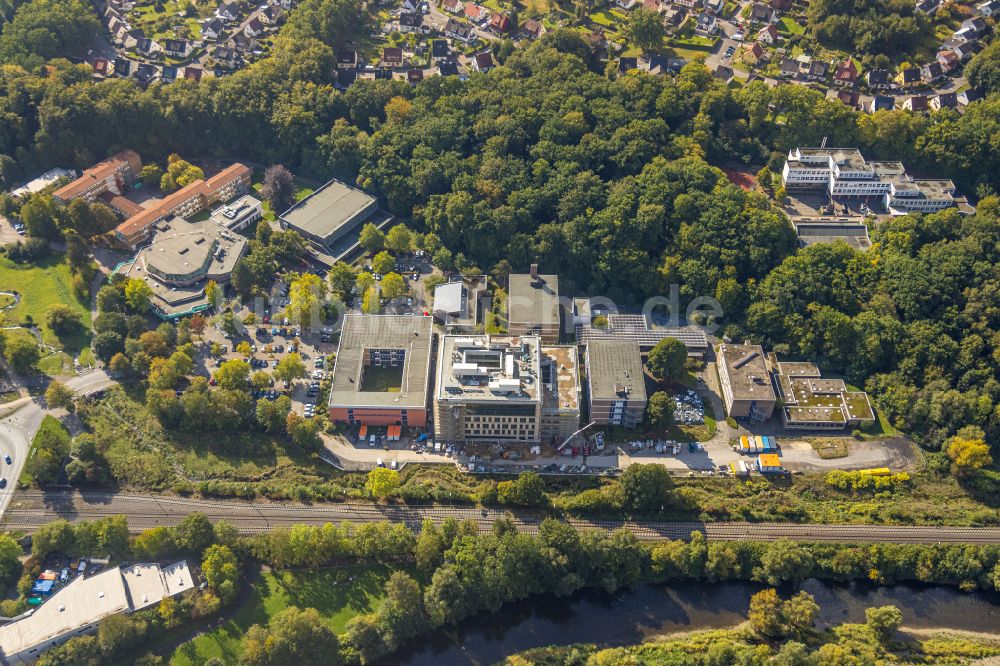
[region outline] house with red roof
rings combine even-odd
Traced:
[[[770,45],[774,45],[779,39],[779,34],[775,24],[768,24],[757,33],[757,40]]]
[[[489,13],[487,9],[477,4],[470,2],[466,2],[464,9],[464,15],[470,20],[474,22],[480,22],[488,19]]]
[[[495,13],[490,19],[488,27],[491,31],[497,34],[503,34],[509,31],[511,26],[511,23],[509,15],[502,13]]]
[[[859,72],[857,67],[853,61],[849,58],[843,61],[838,67],[835,72],[834,79],[836,82],[848,84],[854,84],[858,78]]]

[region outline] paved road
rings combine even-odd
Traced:
[[[7,479],[7,486],[0,491],[0,516],[6,510],[15,492],[17,482],[25,463],[31,442],[38,430],[46,412],[40,398],[26,397],[3,405],[0,413],[6,416],[0,420],[0,477]],[[66,380],[65,384],[79,395],[88,395],[107,388],[116,383],[101,370],[97,370]],[[11,464],[7,465],[3,460],[3,456],[10,456]]]
[[[417,506],[388,506],[350,503],[308,505],[285,503],[201,499],[124,493],[66,491],[28,491],[16,495],[4,518],[3,528],[30,532],[59,517],[72,521],[89,520],[120,514],[128,516],[131,529],[136,531],[162,525],[176,525],[188,512],[201,511],[212,520],[228,519],[244,534],[260,533],[275,527],[297,524],[354,523],[387,520],[418,528],[425,518],[440,523],[447,518],[474,520],[486,530],[498,516],[511,516],[522,531],[534,533],[543,516],[532,512],[483,511],[475,507]],[[575,528],[608,530],[626,527],[645,540],[686,538],[694,530],[703,531],[709,539],[769,541],[784,538],[800,541],[819,541],[864,543],[1000,543],[1000,528],[931,527],[855,525],[811,525],[760,523],[635,522],[570,519]]]

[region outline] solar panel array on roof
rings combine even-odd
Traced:
[[[755,351],[751,351],[733,363],[733,368],[739,368],[745,365],[755,358],[759,354]]]

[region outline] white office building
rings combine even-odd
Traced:
[[[907,174],[903,163],[891,161],[867,161],[856,148],[797,148],[790,150],[782,171],[782,184],[788,192],[803,191],[825,192],[831,197],[862,198],[878,197],[890,213],[903,214],[910,212],[933,212],[956,205],[954,184],[950,180],[930,179],[917,179]]]
[[[163,599],[195,588],[192,575],[185,560],[166,567],[148,563],[108,569],[95,575],[80,575],[58,590],[41,605],[0,628],[0,663],[7,665],[34,663],[44,651],[77,636],[94,633],[102,620],[114,614],[134,612],[155,605]]]

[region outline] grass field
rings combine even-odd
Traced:
[[[785,16],[780,19],[779,27],[779,31],[793,35],[803,34],[805,32],[806,28],[795,20],[793,17]]]
[[[601,9],[590,14],[589,17],[592,22],[614,31],[619,30],[619,25],[625,21],[627,17],[620,11],[613,9]]]
[[[523,4],[526,9],[534,12],[535,16],[543,16],[549,13],[550,9],[550,5],[549,0],[523,0]]]
[[[89,345],[90,306],[77,300],[71,286],[71,271],[60,255],[29,265],[20,265],[0,257],[0,288],[17,291],[22,299],[17,306],[4,311],[5,318],[11,324],[21,324],[29,320],[40,326],[45,343],[74,353]],[[56,303],[67,305],[80,314],[84,329],[76,334],[60,338],[44,325],[45,313],[49,306]]]
[[[173,666],[197,666],[214,657],[222,658],[227,663],[237,663],[241,655],[243,636],[253,624],[267,624],[272,617],[287,607],[315,608],[334,632],[341,633],[351,618],[377,610],[384,597],[384,584],[394,570],[387,566],[370,567],[347,567],[334,569],[284,570],[263,573],[255,584],[249,600],[239,609],[231,620],[179,647],[172,655],[169,663]]]
[[[73,358],[64,352],[57,352],[43,356],[39,361],[37,366],[40,372],[51,377],[69,376],[75,373]]]
[[[133,26],[143,29],[148,36],[156,40],[169,39],[177,37],[172,27],[176,25],[185,25],[189,32],[186,38],[194,40],[200,38],[200,27],[196,17],[183,17],[183,3],[178,0],[168,0],[162,5],[165,10],[158,12],[153,4],[138,5],[132,10],[130,18]]]

